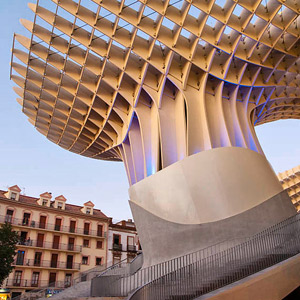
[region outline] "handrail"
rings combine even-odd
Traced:
[[[137,300],[152,299],[153,294],[157,300],[166,299],[171,296],[177,296],[182,297],[187,300],[195,298],[222,287],[260,271],[288,258],[300,253],[300,215],[297,214],[253,236],[243,243],[214,254],[208,257],[194,261],[180,268],[149,281],[138,288],[128,299],[133,300]]]
[[[123,267],[124,267],[124,262],[126,267],[128,265],[127,260],[127,258],[124,259],[108,268],[100,274],[96,276],[98,277],[110,275],[114,275],[116,272],[113,271],[118,270]],[[126,264],[125,262],[126,260]]]
[[[220,252],[222,249],[226,249],[233,245],[238,244],[247,239],[245,238],[233,238],[233,239],[222,241],[210,246],[176,258],[151,266],[144,268],[142,268],[133,274],[132,274],[130,269],[123,269],[127,272],[116,272],[105,275],[109,278],[104,278],[105,282],[101,284],[106,286],[101,291],[101,295],[97,294],[93,295],[93,286],[92,289],[92,296],[127,296],[136,289],[141,286],[148,282],[153,280],[163,275],[171,272],[192,262],[197,259],[206,257],[212,255],[212,253]],[[103,277],[100,275],[96,277]]]
[[[259,233],[251,237],[245,238],[236,238],[220,242],[213,245],[179,257],[170,260],[165,262],[141,269],[133,275],[128,270],[126,273],[118,274],[109,278],[105,278],[105,289],[98,290],[96,278],[92,285],[92,296],[127,296],[138,288],[167,274],[170,274],[177,270],[213,256],[214,255],[220,255],[222,252],[235,247],[240,247],[241,245],[245,245],[255,238],[260,237],[273,232],[284,226],[299,216],[294,216],[270,227]]]

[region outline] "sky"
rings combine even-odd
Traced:
[[[48,140],[41,134],[27,121],[27,117],[21,111],[21,107],[16,101],[17,96],[12,89],[14,83],[9,78],[11,52],[13,32],[29,36],[28,32],[21,26],[19,19],[23,18],[33,21],[33,14],[27,6],[27,0],[0,0],[0,101],[1,105],[0,114],[0,164],[2,168],[0,175],[0,189],[6,190],[10,186],[17,184],[26,195],[38,197],[43,192],[51,192],[54,197],[63,194],[69,203],[81,205],[88,200],[94,202],[96,207],[102,210],[105,214],[117,220],[132,218],[128,203],[128,182],[124,167],[122,162],[108,162],[86,158],[63,149]],[[258,126],[256,131],[266,156],[277,173],[291,168],[300,164],[300,141],[299,137],[300,127],[300,120],[284,120]]]

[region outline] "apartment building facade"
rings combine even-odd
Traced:
[[[119,222],[113,223],[111,219],[110,221],[108,239],[108,252],[107,257],[108,261],[111,261],[113,265],[122,261],[129,262],[134,259],[138,252],[141,251],[141,247],[139,241],[136,229],[134,222],[130,219],[126,220],[123,220]]]
[[[277,174],[278,177],[285,191],[286,189],[288,193],[291,199],[291,200],[298,212],[300,211],[300,165],[297,166],[291,169]]]
[[[11,187],[6,191],[0,191],[0,223],[9,222],[13,225],[13,229],[19,233],[20,241],[17,247],[17,254],[14,263],[15,269],[4,282],[4,286],[11,289],[13,297],[25,291],[47,286],[58,288],[64,288],[70,286],[72,281],[79,273],[100,265],[107,263],[107,240],[109,223],[110,219],[98,209],[94,209],[94,205],[90,200],[81,206],[69,204],[63,194],[53,199],[51,193],[42,193],[39,198],[30,197],[21,194],[21,189],[16,185]]]

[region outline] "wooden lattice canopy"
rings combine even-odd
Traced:
[[[262,152],[253,129],[254,125],[281,119],[300,117],[300,82],[299,39],[300,29],[300,0],[119,0],[42,0],[28,6],[35,14],[34,21],[21,20],[23,26],[31,32],[31,38],[15,34],[12,61],[12,78],[19,87],[15,88],[24,112],[35,127],[50,140],[66,149],[90,157],[109,160],[124,160],[131,184],[191,154],[216,147],[231,146],[247,147]]]

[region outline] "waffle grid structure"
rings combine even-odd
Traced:
[[[282,185],[283,189],[286,190],[291,199],[291,200],[298,212],[300,211],[300,165],[286,171],[277,174],[279,180]]]
[[[35,14],[34,21],[20,20],[24,27],[31,32],[31,39],[15,33],[12,54],[12,72],[11,77],[18,86],[14,88],[24,112],[36,129],[57,145],[76,153],[98,159],[124,161],[131,185],[185,157],[201,151],[219,147],[234,146],[248,148],[263,153],[252,126],[281,119],[300,118],[300,74],[299,56],[300,52],[300,5],[298,0],[143,0],[47,0],[38,0],[36,4],[28,4]]]

